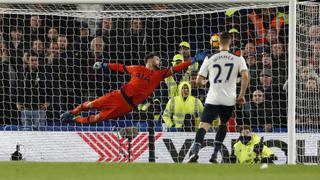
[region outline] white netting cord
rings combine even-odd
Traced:
[[[12,14],[26,14],[47,15],[68,16],[86,18],[101,18],[105,17],[122,18],[127,18],[138,17],[142,18],[151,17],[167,17],[171,16],[184,15],[207,14],[217,12],[222,12],[229,8],[240,10],[241,9],[248,9],[269,7],[286,6],[286,3],[219,3],[214,3],[210,4],[142,4],[126,4],[128,5],[120,4],[107,4],[103,5],[95,4],[103,7],[102,10],[87,10],[85,11],[78,7],[82,5],[66,4],[62,4],[58,5],[54,4],[39,4],[35,5],[29,4],[0,4],[0,12]]]
[[[298,21],[297,52],[297,109],[297,127],[303,131],[307,131],[316,132],[319,127],[320,119],[319,120],[320,111],[319,100],[320,96],[319,87],[319,67],[320,47],[319,34],[320,30],[319,23],[319,18],[320,12],[318,3],[306,3],[298,6],[298,16],[297,23]]]

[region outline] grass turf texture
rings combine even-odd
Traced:
[[[236,180],[248,179],[267,180],[274,180],[278,179],[285,180],[306,180],[311,179],[313,180],[320,179],[320,166],[299,165],[293,166],[286,165],[276,166],[269,166],[269,168],[261,170],[259,165],[228,165],[226,164],[222,165],[188,164],[148,164],[142,163],[120,164],[96,163],[42,163],[20,162],[0,162],[0,179],[3,180],[103,180],[101,179],[110,180],[145,180],[149,179],[154,180],[158,180],[162,179],[167,180],[184,180],[191,179],[195,180],[214,179],[225,180],[229,179]]]

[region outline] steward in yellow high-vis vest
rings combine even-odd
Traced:
[[[270,148],[263,144],[263,136],[262,138],[255,134],[251,132],[251,130],[250,126],[245,125],[241,127],[240,132],[241,134],[239,138],[237,143],[234,144],[233,148],[234,154],[236,157],[236,162],[242,164],[252,164],[261,162],[262,163],[273,163],[274,160],[277,160],[277,157],[275,156]]]
[[[188,68],[183,75],[182,78],[175,78],[175,76],[174,75],[169,77],[165,79],[165,82],[168,87],[169,95],[170,98],[176,96],[177,94],[177,84],[179,84],[179,82],[185,81],[190,82],[191,77],[191,73],[194,71],[198,71],[199,69],[199,63],[195,63],[195,64],[189,66]],[[173,58],[172,62],[172,66],[174,66],[186,60],[190,59],[191,56],[189,55],[191,54],[190,49],[190,45],[188,42],[184,41],[179,44],[179,54],[176,54]]]
[[[171,128],[169,127],[181,128],[181,130],[190,131],[194,131],[198,124],[199,124],[201,113],[202,115],[203,109],[203,105],[201,101],[197,98],[192,96],[191,93],[191,86],[189,82],[184,81],[179,84],[178,89],[178,94],[170,99],[167,104],[163,115],[163,119],[165,123],[166,127]]]

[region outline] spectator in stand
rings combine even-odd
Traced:
[[[271,54],[267,53],[263,53],[262,58],[262,64],[264,69],[272,69],[272,61]]]
[[[49,45],[49,46],[46,52],[45,63],[46,64],[51,64],[49,65],[53,64],[53,62],[56,57],[57,60],[59,53],[59,47],[57,42],[51,42]],[[58,65],[57,63],[56,65]]]
[[[308,66],[309,67],[304,67],[301,74],[300,75],[298,80],[299,80],[300,83],[302,81],[304,85],[306,83],[309,78],[319,78],[318,74],[315,71],[312,67]]]
[[[62,53],[67,53],[68,47],[68,40],[66,36],[64,35],[59,35],[57,39],[58,47],[59,47],[59,51],[60,55]]]
[[[65,59],[59,57],[59,47],[57,42],[51,42],[46,52],[45,63],[46,81],[46,85],[48,94],[52,94],[51,99],[52,105],[50,106],[50,110],[47,114],[49,119],[51,119],[56,120],[54,121],[60,120],[60,116],[61,112],[67,108],[66,105],[67,101],[66,96],[66,90],[67,90],[65,82],[66,82],[66,64]]]
[[[102,37],[96,37],[91,41],[90,46],[90,51],[91,49],[90,54],[92,59],[93,57],[95,62],[99,61],[101,62],[106,61],[108,57],[107,56],[106,52],[104,51],[105,43]]]
[[[287,61],[287,57],[284,45],[281,43],[277,43],[272,45],[271,53],[272,55],[272,66],[273,70],[274,82],[276,84],[284,84],[287,78],[287,69],[288,65]],[[277,71],[274,71],[275,70]]]
[[[0,88],[0,125],[9,124],[16,124],[16,119],[17,117],[15,104],[12,102],[15,102],[15,97],[13,93],[12,95],[12,87],[14,87],[14,85],[16,78],[16,74],[11,64],[10,66],[9,59],[9,54],[7,49],[6,44],[1,41],[0,42]]]
[[[248,42],[245,46],[244,50],[242,50],[242,56],[255,55],[257,54],[256,48],[254,43],[252,42]]]
[[[22,29],[18,27],[13,27],[10,33],[9,50],[9,54],[10,62],[13,66],[16,72],[22,69],[23,62],[22,61],[23,53],[24,55],[23,50],[29,49],[28,48],[24,42],[23,38]]]
[[[264,69],[260,74],[259,80],[260,84],[257,88],[263,92],[264,92],[266,101],[270,101],[272,104],[272,111],[273,123],[274,127],[280,127],[280,125],[286,126],[286,94],[283,90],[282,92],[282,87],[280,87],[280,84],[275,84],[273,81],[272,71],[268,69]]]
[[[47,96],[51,96],[47,92],[45,83],[46,79],[44,71],[39,64],[38,55],[31,53],[28,58],[29,62],[23,72],[18,74],[18,97],[17,108],[20,112],[20,116],[21,122],[24,127],[28,126],[32,126],[33,129],[37,129],[40,126],[44,126],[46,123],[46,111],[50,105]]]
[[[306,33],[310,30],[312,31],[313,28],[318,26],[320,25],[319,21],[318,21],[320,17],[319,12],[319,5],[316,3],[310,3],[306,6],[302,6],[303,10],[300,11],[300,17],[304,17],[303,18],[299,18],[299,22],[297,24],[299,28],[299,31],[302,32],[301,35],[308,34]]]
[[[272,71],[269,69],[263,69],[265,70],[261,71],[259,78],[259,86],[261,90],[261,91],[265,92],[265,96],[266,100],[278,100],[279,98],[276,92],[278,92],[278,89],[276,85],[274,84],[273,83]]]
[[[123,59],[122,55],[121,57],[119,52],[120,50],[122,54],[123,52],[123,48],[119,44],[122,35],[121,31],[116,31],[115,27],[114,27],[115,25],[112,18],[104,17],[102,23],[102,33],[97,33],[97,35],[101,35],[102,36],[105,43],[105,48],[104,46],[105,51],[110,53],[110,57],[113,59],[119,59],[119,55],[121,60],[122,59]]]
[[[184,132],[194,132],[196,128],[200,121],[200,117],[202,112],[203,112],[203,105],[201,101],[197,98],[191,95],[191,87],[190,83],[186,82],[181,82],[179,85],[178,90],[178,94],[174,97],[169,100],[167,104],[163,115],[163,119],[167,128],[175,127]]]
[[[6,38],[5,36],[7,34],[3,32],[4,26],[2,24],[2,17],[0,14],[0,42],[2,42],[7,39]]]
[[[287,34],[285,31],[287,29],[288,19],[285,13],[281,12],[275,8],[270,8],[255,9],[249,14],[248,15],[249,22],[248,23],[248,28],[249,36],[250,40],[255,40],[257,46],[263,45],[266,41],[266,37],[267,29],[271,29],[274,28],[277,30],[278,34],[280,33],[284,35]]]
[[[75,36],[74,47],[75,53],[75,57],[80,58],[81,58],[85,59],[89,57],[88,51],[90,48],[90,43],[94,37],[90,36],[90,30],[87,23],[85,22],[80,22],[79,29],[79,35],[77,36]]]
[[[304,85],[305,85],[303,89],[297,89],[297,123],[298,127],[308,129],[318,129],[320,128],[319,124],[320,120],[319,116],[320,110],[320,105],[319,100],[320,98],[319,79],[318,79],[314,77],[309,77],[307,81],[306,81]]]
[[[256,47],[258,53],[266,53],[270,52],[271,48],[273,44],[276,44],[283,41],[283,40],[280,41],[279,35],[277,29],[273,28],[271,29],[266,29],[265,35],[266,37],[264,39],[264,43],[258,45],[257,48]]]
[[[58,62],[65,63],[65,66],[59,66],[60,69],[61,67],[61,71],[67,72],[62,76],[67,76],[63,78],[67,81],[61,82],[66,84],[62,86],[67,88],[66,89],[62,89],[63,93],[65,93],[68,98],[67,103],[68,108],[73,108],[73,105],[76,98],[76,95],[80,96],[80,88],[75,86],[80,84],[78,83],[74,83],[75,81],[80,79],[79,74],[80,76],[80,63],[78,59],[74,58],[73,50],[66,36],[64,35],[59,35],[57,41],[59,49]]]
[[[130,60],[130,64],[135,65],[140,65],[144,62],[140,60],[144,58],[146,46],[146,37],[147,35],[145,30],[144,25],[142,20],[138,18],[133,18],[130,23],[130,28],[126,33],[124,40],[125,46],[124,53],[125,51],[125,60]],[[127,63],[125,62],[125,64],[129,64]]]
[[[297,90],[303,91],[305,89],[305,85],[309,79],[310,78],[320,79],[317,73],[315,72],[313,68],[309,66],[305,67],[301,66],[303,67],[297,69]],[[283,90],[286,91],[288,91],[288,79],[283,86]],[[297,64],[298,66],[298,63]]]
[[[269,46],[273,44],[275,44],[281,42],[279,38],[279,35],[277,29],[273,28],[269,29],[266,32],[266,44],[270,45]]]
[[[58,36],[59,38],[59,32],[57,28],[55,27],[51,27],[48,31],[46,39],[46,47],[49,47],[50,43],[53,42],[57,42]]]
[[[283,85],[278,83],[280,78],[282,79],[286,77],[277,77],[280,75],[279,71],[283,71],[283,70],[276,68],[273,67],[274,64],[272,59],[272,55],[269,53],[263,53],[262,58],[263,69],[266,69],[271,70],[272,74],[274,78],[273,79],[275,84],[279,84],[281,86]],[[276,64],[276,67],[278,67],[278,64]],[[281,74],[284,76],[287,76],[285,75]]]
[[[183,56],[184,61],[188,60],[191,56],[191,47],[189,43],[185,41],[184,41],[179,44],[179,54]],[[192,71],[198,71],[199,69],[199,63],[196,63],[188,67],[186,74],[184,73],[183,73],[184,75],[183,80],[188,81],[190,80],[190,75]],[[177,81],[180,81],[178,78]]]
[[[106,53],[104,49],[105,45],[105,44],[102,37],[96,37],[91,41],[90,48],[90,52],[89,65],[87,70],[89,73],[89,86],[84,86],[89,88],[89,92],[87,93],[92,94],[93,92],[95,96],[101,96],[107,92],[113,90],[114,90],[121,86],[122,82],[124,82],[124,79],[120,78],[123,76],[117,76],[117,74],[108,70],[109,69],[95,71],[91,68],[95,62],[111,63],[113,62]],[[110,74],[107,76],[101,75],[102,73],[106,74]]]
[[[259,74],[262,68],[261,69],[261,65],[260,61],[257,60],[258,56],[254,55],[250,55],[245,58],[246,60],[249,71],[250,81],[250,86],[252,86],[256,87],[258,84],[258,82]]]
[[[45,30],[43,26],[43,19],[38,15],[34,15],[30,17],[29,25],[28,23],[25,27],[25,31],[24,38],[26,42],[31,43],[31,42],[36,40],[39,39],[43,42],[45,41]]]
[[[320,66],[320,43],[318,42],[316,43],[311,44],[311,48],[312,50],[310,59],[309,64],[317,73],[318,74],[320,74],[320,68],[319,70]]]
[[[245,104],[245,115],[244,119],[246,119],[246,120],[245,124],[250,125],[251,125],[252,128],[260,130],[261,129],[266,132],[270,132],[272,128],[272,110],[271,101],[266,100],[265,97],[264,93],[260,90],[255,90],[252,95],[252,101]]]
[[[32,42],[31,51],[32,53],[37,54],[37,55],[39,59],[39,63],[40,65],[44,65],[45,52],[44,43],[39,39],[36,40]]]
[[[240,33],[237,28],[231,28],[231,29],[227,31],[232,35],[233,38],[231,46],[231,52],[238,56],[241,56],[241,48],[245,46],[242,43]]]

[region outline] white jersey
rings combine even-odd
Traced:
[[[236,104],[236,83],[238,75],[241,72],[248,69],[244,58],[236,56],[226,51],[222,51],[210,57],[205,59],[199,71],[199,75],[206,77],[209,75],[210,86],[205,103],[208,104],[217,105],[232,106]]]

